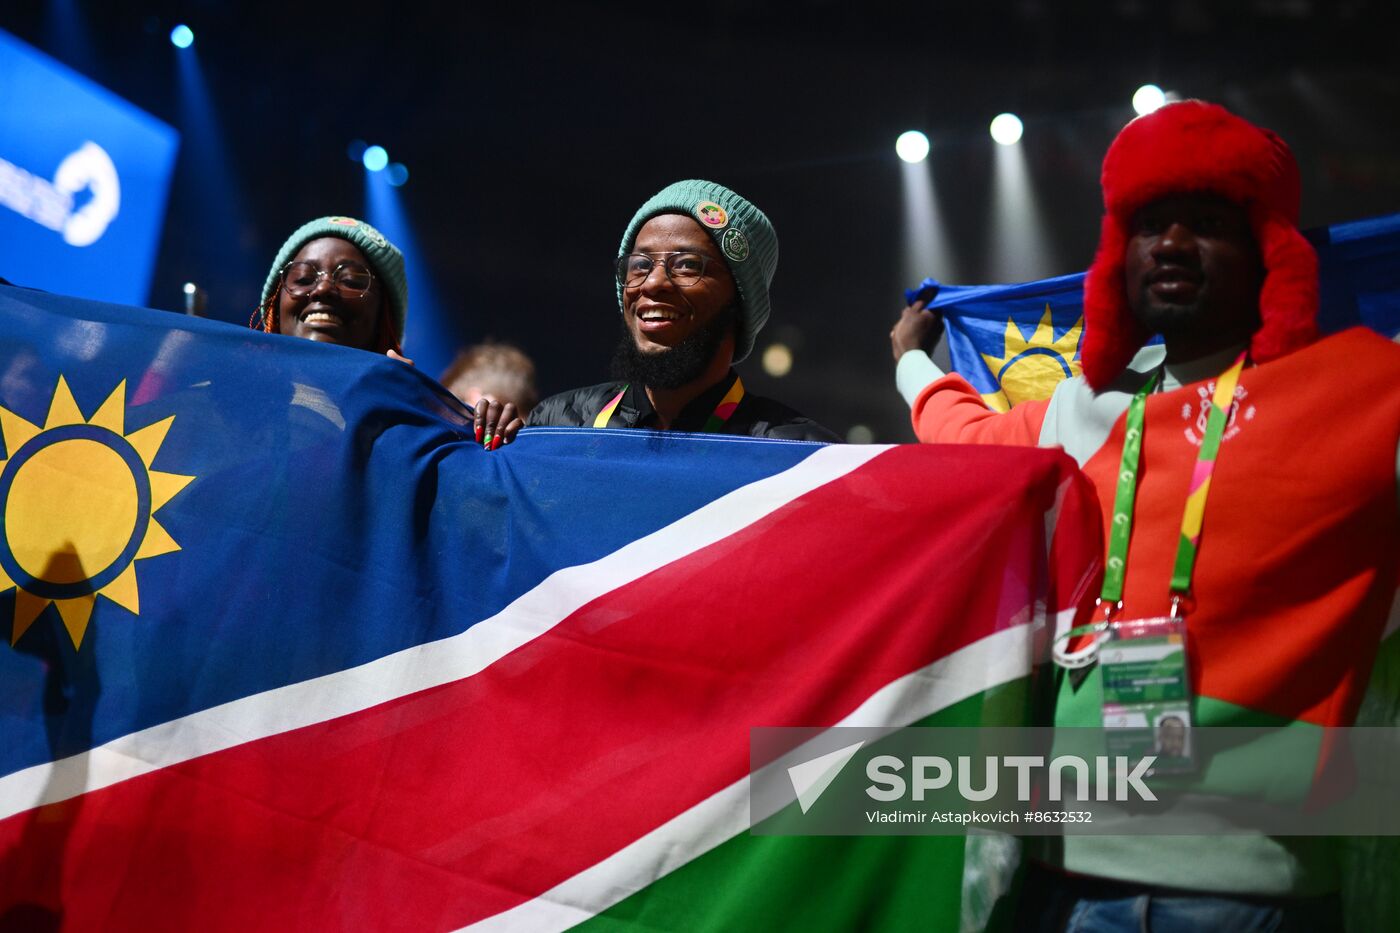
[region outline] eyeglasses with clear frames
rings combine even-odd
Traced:
[[[679,287],[690,287],[698,283],[704,275],[711,258],[703,254],[683,251],[663,253],[632,253],[621,256],[616,263],[617,280],[625,287],[638,287],[648,279],[659,260],[669,280]]]
[[[344,297],[360,297],[367,293],[374,281],[372,273],[357,264],[342,263],[329,273],[306,261],[293,261],[284,266],[281,272],[284,290],[293,297],[305,297],[314,291],[323,277],[329,279],[332,285]]]

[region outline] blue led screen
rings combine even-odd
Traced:
[[[0,276],[16,284],[77,296],[130,304],[145,304],[156,259],[179,138],[174,129],[88,79],[4,32],[0,32]]]

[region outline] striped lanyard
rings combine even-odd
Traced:
[[[1201,534],[1207,496],[1234,394],[1248,353],[1242,352],[1232,365],[1218,378],[1210,404],[1205,432],[1192,475],[1181,526],[1171,584],[1172,615],[1176,616],[1189,592]],[[1154,374],[1132,399],[1127,414],[1123,449],[1110,529],[1109,547],[1100,599],[1107,620],[1121,606],[1140,458],[1146,400],[1158,383],[1159,374]]]
[[[736,376],[734,383],[726,393],[707,420],[702,430],[705,433],[719,433],[735,411],[745,395],[745,391],[741,379]],[[603,428],[607,426],[620,403],[628,390],[629,385],[624,385],[621,391],[608,402],[594,419],[593,428]]]

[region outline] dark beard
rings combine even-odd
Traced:
[[[1189,335],[1200,329],[1207,320],[1199,299],[1186,303],[1157,303],[1150,295],[1144,295],[1137,309],[1132,312],[1137,323],[1149,334],[1163,336],[1165,340],[1183,334]]]
[[[735,308],[731,306],[718,315],[707,325],[694,333],[672,348],[653,354],[642,354],[624,320],[621,338],[614,352],[611,364],[611,373],[614,379],[662,389],[677,389],[690,383],[702,376],[714,358],[726,336],[732,329],[737,316]]]
[[[1261,325],[1257,304],[1229,317],[1221,313],[1220,302],[1211,300],[1211,296],[1201,295],[1191,302],[1175,303],[1158,302],[1150,295],[1144,293],[1136,308],[1130,307],[1130,312],[1137,323],[1148,335],[1161,335],[1173,359],[1192,359],[1238,343],[1247,342]]]

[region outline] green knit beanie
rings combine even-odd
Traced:
[[[691,217],[709,232],[736,282],[739,299],[735,362],[743,360],[751,351],[758,333],[767,322],[770,312],[769,289],[777,266],[778,246],[775,230],[765,214],[749,201],[724,186],[706,180],[686,180],[671,184],[651,198],[638,210],[627,227],[619,249],[619,258],[633,250],[638,232],[646,222],[657,215],[675,213]],[[619,307],[622,308],[622,287],[619,281],[617,288]]]
[[[373,273],[381,282],[389,299],[390,319],[395,331],[395,343],[402,346],[407,310],[407,285],[403,254],[376,229],[363,221],[344,216],[329,216],[312,220],[296,230],[277,253],[264,285],[259,306],[264,306],[277,285],[282,269],[307,242],[324,237],[337,237],[352,243],[363,253]]]

